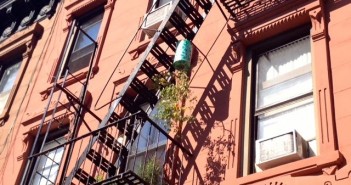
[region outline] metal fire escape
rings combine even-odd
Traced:
[[[126,171],[126,165],[128,153],[128,144],[135,141],[138,134],[138,127],[142,127],[145,121],[149,121],[153,126],[158,127],[158,125],[152,120],[147,115],[136,102],[136,99],[142,99],[141,102],[147,102],[151,105],[155,105],[158,100],[157,95],[146,86],[140,78],[140,76],[145,75],[150,79],[155,75],[160,73],[160,69],[151,64],[147,59],[150,54],[154,56],[158,61],[162,65],[169,71],[173,71],[172,58],[162,48],[157,42],[161,38],[175,53],[176,45],[178,41],[175,34],[170,30],[173,28],[167,28],[168,23],[171,23],[175,30],[182,35],[185,39],[192,40],[196,34],[189,25],[199,28],[205,19],[190,2],[185,0],[176,0],[173,4],[168,14],[153,37],[140,61],[131,74],[124,87],[119,93],[119,97],[113,102],[107,114],[101,122],[99,128],[102,132],[94,136],[90,141],[85,150],[79,158],[74,168],[66,178],[64,184],[71,184],[74,178],[85,184],[108,184],[112,183],[123,184],[148,184],[132,171]],[[86,160],[92,161],[96,166],[108,173],[110,177],[98,183],[95,178],[81,167]],[[100,155],[92,148],[99,141],[104,144],[115,152],[114,161],[109,160]],[[108,133],[107,128],[111,125],[116,126],[119,131],[123,133],[126,139],[123,144],[115,140],[113,136]],[[208,0],[198,0],[197,2],[207,14],[212,6],[212,2]],[[160,128],[158,129],[170,140],[181,148],[184,153],[192,154],[179,144],[163,130]],[[175,10],[179,7],[188,17],[191,23],[186,23],[179,14]],[[120,105],[129,112],[122,115],[116,114],[115,109]],[[130,97],[127,93],[128,89],[133,89],[137,94],[137,98]]]
[[[93,64],[91,59],[89,66],[89,71],[85,80],[82,84],[82,89],[80,97],[75,96],[66,86],[66,79],[69,74],[68,70],[62,78],[61,83],[55,82],[49,97],[49,102],[38,130],[26,169],[27,172],[36,169],[36,162],[38,158],[59,147],[65,147],[65,156],[57,182],[68,185],[73,184],[148,184],[135,171],[128,168],[127,163],[132,146],[145,122],[149,123],[154,127],[184,153],[190,156],[193,155],[189,151],[174,139],[156,123],[151,119],[146,111],[141,108],[140,102],[147,103],[152,107],[157,103],[158,99],[157,93],[153,90],[149,89],[145,83],[152,81],[153,76],[160,73],[163,70],[173,71],[172,60],[169,53],[175,52],[178,39],[184,39],[193,40],[196,34],[213,5],[213,1],[209,0],[194,0],[190,3],[189,0],[174,0],[168,14],[159,27],[149,44],[139,62],[130,75],[123,88],[119,93],[117,98],[113,101],[105,117],[101,119],[90,110],[87,107],[84,103],[87,97],[87,90]],[[44,132],[44,142],[50,133],[50,127],[55,124],[55,113],[58,112],[59,106],[66,106],[67,109],[74,110],[75,117],[73,130],[71,139],[66,142],[48,150],[43,151],[43,143],[38,142],[39,135]],[[89,124],[85,123],[84,117],[84,113],[87,113],[96,119],[99,124],[98,129],[79,135],[79,124],[83,122],[89,129]],[[55,97],[59,98],[65,94],[70,104],[68,105],[62,103],[58,100],[54,108],[49,111],[49,106]],[[26,175],[22,180],[22,184],[26,184],[31,177],[30,173],[25,173]],[[154,64],[146,59],[150,56],[152,56],[157,60],[158,64]],[[99,179],[97,171],[101,171],[105,176],[104,179]],[[110,151],[109,156],[101,153],[101,148]],[[36,145],[40,145],[39,153],[35,151]],[[45,121],[46,117],[50,117],[51,114],[51,121]],[[75,159],[71,157],[78,154],[79,158]],[[171,51],[165,51],[165,44]],[[186,15],[186,19],[179,13],[181,12]],[[129,91],[133,91],[134,96],[130,95]],[[80,147],[77,142],[81,142]],[[116,109],[123,110],[118,112]],[[122,137],[122,141],[118,140]]]

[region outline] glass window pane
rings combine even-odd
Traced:
[[[312,91],[311,57],[310,50],[310,40],[308,36],[306,38],[295,41],[273,51],[268,52],[259,57],[257,64],[257,98],[256,107],[257,109],[287,100]]]
[[[50,171],[53,164],[53,161],[47,158],[44,168],[42,172],[42,175],[47,178],[49,177]]]
[[[45,178],[41,177],[39,185],[47,185],[47,181],[48,182]]]
[[[51,170],[49,176],[48,174],[48,179],[53,182],[56,180],[56,177],[58,173],[59,167],[59,165],[55,164],[51,166]]]
[[[312,98],[307,102],[297,107],[292,108],[285,111],[274,114],[267,113],[267,115],[263,114],[258,117],[258,128],[257,139],[268,138],[294,129],[306,140],[310,140],[316,138],[315,125],[314,108],[314,104]]]
[[[59,165],[61,161],[64,151],[64,147],[60,147],[55,150],[49,152],[44,155],[40,156],[38,160],[37,170],[35,170],[39,173],[35,173],[33,178],[34,178],[32,183],[33,185],[42,184],[53,184],[53,182],[55,182],[59,169]],[[43,147],[43,151],[51,149],[65,142],[67,140],[63,137],[57,139],[46,143]],[[39,182],[40,175],[38,174],[41,174],[41,176],[46,178],[50,180],[49,181],[44,179]]]
[[[37,174],[35,174],[32,184],[35,185],[39,184],[41,177],[41,175]]]
[[[2,113],[4,109],[7,102],[8,98],[10,94],[10,91],[8,91],[6,92],[0,93],[0,114]]]
[[[96,41],[100,27],[102,19],[102,15],[104,14],[100,14],[90,19],[86,22],[82,24],[81,29],[93,39]],[[80,31],[79,31],[74,51],[76,51],[85,47],[89,45],[93,44],[92,40],[88,38],[85,34]]]
[[[40,173],[42,173],[43,169],[44,170],[47,159],[47,157],[43,155],[42,157],[41,155],[37,166],[37,171]]]
[[[3,111],[3,109],[4,109],[11,91],[13,87],[19,70],[21,63],[22,62],[18,62],[14,64],[5,69],[2,75],[0,83],[0,115]]]
[[[74,47],[69,59],[68,63],[68,67],[70,72],[73,73],[88,66],[92,56],[93,52],[96,48],[94,43],[97,39],[102,20],[103,16],[103,12],[95,16],[83,21],[80,26],[81,30],[78,30],[78,34],[76,39],[75,42]],[[87,36],[88,34],[91,38],[91,39]],[[85,33],[81,32],[82,29]],[[90,40],[93,39],[94,41]]]
[[[64,147],[61,147],[56,150],[56,154],[53,160],[57,163],[60,163],[61,160],[64,152]]]

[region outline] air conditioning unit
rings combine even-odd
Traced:
[[[274,167],[280,165],[295,161],[305,158],[307,145],[306,141],[295,131],[297,130],[292,130],[273,137],[262,139],[256,141],[256,164],[259,168],[263,170]]]
[[[142,28],[144,33],[145,33],[150,37],[152,37],[156,32],[162,22],[166,17],[167,14],[172,6],[172,1],[169,2],[153,10],[147,14],[145,14],[143,23],[141,27]],[[184,21],[186,19],[186,15],[181,9],[177,7],[175,11],[181,16]],[[166,27],[170,27],[171,25],[170,23],[166,25]]]

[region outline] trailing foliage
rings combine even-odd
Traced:
[[[177,132],[178,128],[177,123],[187,122],[193,119],[193,115],[186,115],[186,110],[192,110],[193,108],[192,104],[196,101],[196,98],[192,96],[189,84],[189,78],[185,71],[179,71],[172,73],[164,73],[157,75],[153,78],[157,86],[157,88],[161,89],[160,96],[160,100],[157,107],[159,112],[156,115],[157,118],[165,121],[168,127],[167,128],[173,127]],[[185,106],[185,101],[190,102],[190,106]]]

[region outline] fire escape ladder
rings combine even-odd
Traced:
[[[145,84],[151,80],[156,74],[160,74],[165,69],[169,71],[174,71],[173,61],[169,54],[174,51],[181,35],[184,39],[193,40],[197,32],[204,20],[203,14],[207,14],[210,10],[213,4],[212,0],[195,0],[196,4],[202,7],[197,9],[195,5],[191,4],[188,0],[174,0],[169,12],[159,27],[142,56],[139,63],[135,67],[118,96],[112,103],[107,113],[104,118],[100,123],[98,129],[99,131],[94,133],[76,162],[71,172],[67,174],[63,184],[70,185],[74,179],[78,180],[80,184],[108,184],[112,183],[121,184],[148,184],[134,172],[127,169],[127,158],[132,146],[145,122],[147,121],[173,142],[177,142],[173,138],[152,120],[140,106],[140,102],[145,102],[153,108],[156,104],[158,100],[157,92],[149,88]],[[104,147],[106,147],[114,152],[113,157],[108,158],[98,150]],[[107,179],[101,180],[97,178],[97,174],[93,172],[92,168],[99,171],[103,171],[107,175]],[[121,115],[115,112],[116,108],[122,106],[126,112]],[[191,155],[190,152],[178,143],[174,143],[185,153]],[[150,54],[157,60],[156,64],[148,60]],[[133,98],[128,94],[132,90],[137,96],[137,98]],[[111,132],[112,129],[117,130],[118,134],[115,137]],[[91,164],[91,169],[84,167],[85,162]],[[172,51],[166,50],[165,45]],[[165,44],[160,44],[161,39]],[[145,76],[148,78],[146,81]],[[99,130],[105,128],[105,130]]]

